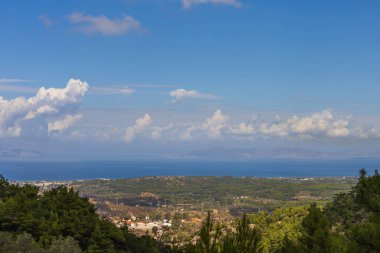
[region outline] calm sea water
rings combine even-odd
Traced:
[[[267,160],[245,161],[64,161],[0,161],[0,173],[10,180],[66,180],[83,179],[106,178],[126,178],[148,176],[235,176],[274,177],[311,177],[334,176],[357,176],[360,168],[365,168],[372,174],[375,169],[380,167],[380,159],[376,159],[360,158],[361,159],[337,160]]]

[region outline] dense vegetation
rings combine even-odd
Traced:
[[[238,221],[235,231],[223,231],[221,224],[214,224],[210,215],[203,224],[197,243],[187,245],[183,250],[188,253],[225,253],[244,252],[248,253],[265,252],[290,253],[373,253],[380,252],[380,177],[377,170],[373,176],[366,176],[366,171],[362,169],[357,185],[350,192],[338,194],[332,203],[328,204],[323,210],[314,203],[309,206],[307,212],[301,208],[289,208],[278,210],[272,214],[262,213],[253,215],[249,218],[244,215],[242,219]]]
[[[270,252],[283,253],[373,253],[380,252],[380,176],[377,172],[372,176],[367,176],[365,170],[361,170],[358,182],[349,192],[337,194],[332,202],[323,207],[314,203],[307,207],[287,207],[268,213],[263,211],[255,214],[245,215],[240,219],[236,219],[234,227],[214,220],[210,211],[195,239],[187,243],[177,244],[170,248],[159,243],[147,236],[137,237],[129,233],[126,228],[118,228],[105,219],[101,218],[96,214],[94,206],[85,198],[80,198],[75,190],[62,187],[52,189],[39,196],[37,188],[27,185],[22,187],[8,183],[4,178],[0,178],[0,237],[0,252],[106,252],[171,252],[194,253],[266,253]]]
[[[38,188],[28,185],[22,187],[8,183],[3,177],[0,177],[0,230],[5,233],[0,233],[0,252],[52,252],[50,250],[57,252],[54,248],[58,247],[65,248],[64,252],[109,252],[166,252],[165,247],[159,244],[148,236],[138,237],[128,232],[127,228],[118,228],[110,222],[104,218],[99,217],[93,205],[85,198],[81,198],[75,190],[62,187],[52,189],[39,195]],[[23,249],[27,247],[28,250]]]

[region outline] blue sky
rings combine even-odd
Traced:
[[[288,146],[343,152],[350,150],[360,151],[379,150],[380,132],[380,103],[378,99],[380,88],[380,1],[286,1],[224,0],[121,0],[11,1],[3,0],[0,7],[0,97],[0,113],[0,148],[25,148],[54,156],[67,155],[81,145],[75,154],[120,155],[134,153],[138,149],[167,156],[177,150],[192,150],[205,147],[222,147],[245,148]],[[49,98],[37,91],[42,86],[53,89]],[[19,96],[36,99],[22,102],[13,99]],[[69,88],[65,86],[70,79],[76,79]],[[98,147],[114,147],[110,152]]]

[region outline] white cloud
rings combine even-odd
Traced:
[[[0,78],[0,83],[14,83],[27,82],[31,82],[30,80],[20,79],[14,79],[4,78]]]
[[[137,91],[133,90],[135,89],[131,89],[127,87],[91,87],[90,91],[94,93],[103,94],[117,94],[130,95]]]
[[[367,135],[366,136],[367,139],[369,137],[380,138],[380,129],[378,128],[372,127],[369,131]]]
[[[15,92],[30,93],[34,93],[39,89],[37,88],[25,86],[9,85],[5,84],[1,84],[1,81],[0,83],[0,91],[7,92]]]
[[[28,130],[31,131],[30,127],[30,123],[35,123],[38,127],[47,128],[48,122],[53,119],[64,117],[77,109],[88,89],[88,84],[79,80],[74,79],[70,79],[65,88],[51,88],[47,89],[42,87],[38,90],[35,96],[29,98],[19,97],[9,100],[7,100],[0,96],[0,137],[17,137],[22,134],[24,125],[29,124]]]
[[[189,127],[186,131],[181,134],[181,139],[184,140],[189,140],[193,138],[192,133],[195,131],[205,131],[210,138],[212,139],[216,139],[221,137],[222,135],[222,130],[228,126],[227,124],[229,120],[229,117],[223,114],[221,110],[216,110],[214,114],[209,118],[206,119],[202,124],[198,126],[194,125]]]
[[[43,24],[44,26],[48,28],[52,26],[53,24],[53,20],[48,17],[49,16],[44,15],[40,15],[38,18]]]
[[[257,121],[255,117],[251,123],[240,123],[234,124],[230,123],[229,116],[225,115],[218,109],[211,117],[206,119],[202,124],[193,124],[187,127],[179,136],[180,140],[189,140],[202,138],[202,135],[206,135],[211,139],[217,139],[221,137],[232,138],[249,140],[253,140],[257,137],[272,138],[277,138],[289,140],[301,140],[327,138],[332,139],[343,138],[359,139],[380,138],[380,129],[361,126],[353,123],[350,117],[336,117],[330,110],[326,110],[314,113],[309,116],[293,116],[285,119],[277,118],[276,122]]]
[[[24,119],[29,120],[34,119],[40,115],[48,114],[52,114],[57,112],[57,109],[49,105],[42,105],[35,110],[29,111],[27,115],[24,118]]]
[[[147,128],[152,122],[153,121],[150,115],[149,114],[145,114],[143,117],[137,120],[136,121],[135,125],[132,126],[127,128],[125,131],[123,138],[125,142],[129,143],[133,141],[136,136],[137,135]]]
[[[214,114],[203,123],[201,128],[204,130],[206,130],[208,133],[209,137],[214,138],[219,138],[221,135],[221,130],[228,125],[227,124],[229,117],[223,114],[221,110],[217,110]]]
[[[163,133],[167,131],[172,129],[174,125],[171,122],[168,126],[160,127],[155,127],[152,132],[151,135],[152,138],[155,139],[161,139]]]
[[[239,125],[231,127],[229,132],[235,135],[250,135],[254,134],[256,130],[254,126],[251,124],[244,123],[240,123]]]
[[[76,12],[69,15],[69,19],[72,23],[80,25],[77,27],[81,31],[86,34],[92,34],[115,35],[122,35],[127,33],[131,31],[137,31],[142,29],[140,22],[132,17],[127,15],[120,19],[111,19],[103,15],[97,16],[85,15],[81,13]]]
[[[118,141],[124,136],[125,130],[125,128],[120,128],[113,126],[108,126],[110,125],[101,127],[98,126],[86,132],[86,136],[92,138],[102,141]]]
[[[37,88],[25,86],[17,85],[14,84],[16,83],[20,83],[31,82],[31,80],[19,79],[1,78],[0,79],[0,91],[9,92],[7,91],[14,92],[31,92],[35,93],[37,90]]]
[[[174,85],[166,84],[140,84],[136,83],[138,84],[128,84],[129,87],[133,87],[148,88],[172,88],[176,87]]]
[[[185,141],[190,140],[194,139],[193,138],[192,134],[194,130],[200,129],[195,126],[190,126],[190,127],[186,129],[182,134],[181,132],[180,139]]]
[[[203,4],[207,4],[224,5],[229,5],[238,8],[242,7],[242,3],[240,1],[236,0],[182,0],[182,4],[183,8],[188,9],[192,7],[193,6]]]
[[[371,132],[374,128],[373,128],[368,131],[367,131],[361,126],[354,126],[350,131],[352,136],[362,139],[367,139],[369,136]]]
[[[348,120],[342,119],[341,119],[331,123],[331,125],[327,131],[327,135],[330,137],[335,137],[333,138],[340,137],[346,137],[350,135],[350,131],[348,127],[349,123]]]
[[[48,123],[48,131],[49,133],[56,132],[61,132],[69,128],[82,119],[82,115],[78,114],[76,115],[66,115],[63,119],[55,121]]]
[[[170,90],[169,95],[174,98],[173,102],[175,102],[187,99],[215,99],[216,97],[210,94],[207,94],[201,93],[195,90],[177,89],[172,91],[171,92]]]
[[[294,116],[282,122],[274,123],[265,123],[261,124],[259,131],[263,134],[267,136],[273,136],[289,138],[313,138],[325,136],[335,138],[346,137],[350,135],[349,122],[347,119],[335,119],[331,111],[330,110],[326,110],[321,112],[315,113],[310,116],[301,117],[297,116]]]

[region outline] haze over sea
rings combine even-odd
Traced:
[[[279,159],[244,161],[203,161],[167,160],[152,160],[116,161],[98,160],[76,161],[0,161],[0,173],[10,180],[71,180],[105,178],[129,178],[149,176],[211,176],[264,177],[322,177],[345,176],[357,176],[360,168],[366,168],[370,174],[380,165],[380,158],[351,158],[353,159],[330,160],[311,160]]]

